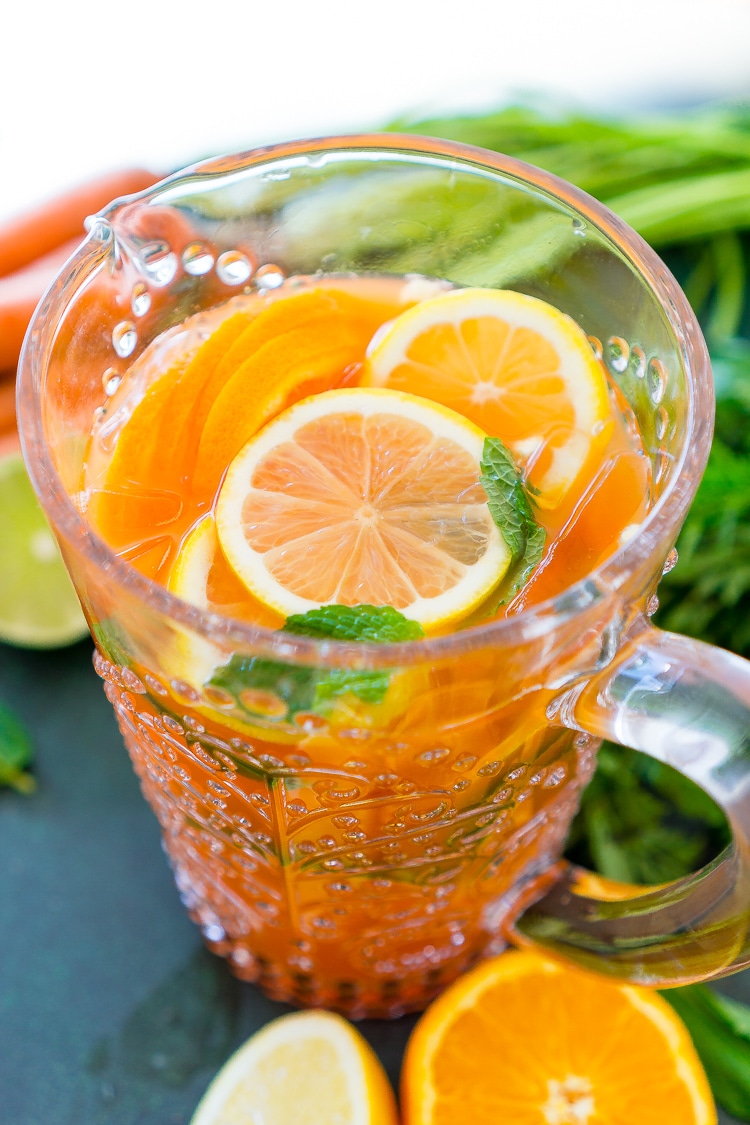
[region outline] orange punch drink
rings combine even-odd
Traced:
[[[657,258],[602,207],[551,177],[495,155],[413,138],[369,138],[297,144],[202,164],[94,217],[88,241],[49,293],[26,347],[20,409],[32,474],[58,536],[97,642],[96,662],[148,800],[159,819],[180,894],[209,945],[274,998],[378,1017],[419,1008],[472,962],[510,941],[533,942],[601,971],[662,984],[706,977],[746,962],[742,865],[733,854],[680,886],[597,899],[596,883],[558,860],[600,737],[614,738],[678,765],[722,801],[740,838],[743,814],[722,786],[721,763],[737,757],[750,681],[744,662],[651,627],[654,591],[707,454],[712,399],[704,345],[684,298]]]

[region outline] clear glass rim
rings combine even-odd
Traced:
[[[714,395],[709,356],[698,322],[678,284],[661,259],[636,232],[591,196],[552,174],[511,157],[472,146],[407,134],[375,133],[304,139],[213,158],[187,167],[139,194],[127,197],[127,203],[152,201],[191,177],[215,177],[302,154],[351,153],[430,157],[508,176],[547,192],[574,209],[625,255],[659,303],[680,350],[689,390],[683,449],[672,480],[641,526],[642,531],[586,576],[555,597],[505,619],[414,642],[394,644],[355,643],[303,638],[218,615],[186,603],[118,557],[81,517],[57,473],[45,438],[41,394],[42,365],[69,291],[101,245],[89,223],[90,234],[50,286],[36,310],[25,339],[18,371],[18,417],[24,454],[32,483],[56,532],[95,567],[106,572],[108,582],[178,624],[221,644],[233,641],[242,647],[304,663],[343,665],[355,658],[358,666],[383,667],[443,659],[480,648],[517,645],[554,630],[585,609],[616,592],[624,576],[646,565],[656,543],[673,543],[708,459],[712,435]],[[124,200],[116,200],[98,214],[106,219],[116,212]]]

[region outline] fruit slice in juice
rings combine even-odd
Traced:
[[[219,496],[216,513],[217,532],[223,552],[242,581],[259,601],[285,615],[301,613],[325,603],[391,605],[421,625],[435,627],[463,618],[500,582],[510,565],[510,550],[491,516],[479,475],[485,435],[464,417],[424,399],[389,390],[345,389],[317,395],[289,408],[248,443],[230,466]]]
[[[351,286],[351,291],[323,284],[277,294],[271,300],[252,295],[196,315],[155,341],[133,365],[119,393],[108,406],[105,428],[122,419],[119,433],[109,433],[104,444],[115,446],[109,457],[102,456],[102,443],[95,435],[90,458],[90,514],[104,538],[151,577],[162,577],[169,569],[184,533],[210,506],[226,467],[247,440],[278,412],[304,396],[340,385],[364,360],[366,347],[377,327],[403,306],[398,299],[402,285],[390,301],[376,286]]]
[[[426,301],[400,315],[374,338],[369,350],[365,379],[370,385],[388,387],[425,396],[463,414],[489,434],[501,438],[521,462],[541,507],[557,506],[581,473],[592,447],[592,441],[609,415],[606,379],[581,328],[548,303],[510,290],[466,289],[452,291]]]

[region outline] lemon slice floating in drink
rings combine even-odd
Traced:
[[[209,514],[197,523],[183,542],[169,575],[167,586],[170,592],[200,609],[222,615],[246,620],[271,628],[278,628],[283,622],[281,618],[254,599],[225,560],[218,543],[213,517]],[[226,652],[215,643],[186,628],[175,627],[176,637],[168,658],[171,674],[198,688],[209,681],[214,670],[228,659]],[[231,725],[231,719],[224,715],[224,721]],[[244,723],[238,728],[245,731],[248,725]]]
[[[216,529],[223,552],[240,579],[259,601],[287,617],[328,603],[389,605],[428,629],[462,619],[500,583],[511,561],[511,552],[490,513],[481,480],[480,464],[486,435],[465,417],[423,398],[391,390],[360,388],[335,390],[303,400],[275,418],[244,446],[229,468],[216,505]]]
[[[365,378],[368,384],[423,395],[464,415],[489,434],[500,436],[522,465],[539,506],[549,508],[559,503],[581,472],[591,452],[594,437],[610,413],[606,379],[584,332],[574,321],[544,301],[513,291],[482,289],[453,290],[414,306],[379,331],[370,346]]]

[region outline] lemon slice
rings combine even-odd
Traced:
[[[422,395],[459,412],[510,448],[524,469],[540,506],[550,508],[558,505],[581,472],[609,410],[606,378],[582,329],[573,320],[542,300],[512,291],[471,288],[452,291],[427,300],[403,313],[377,334],[369,347],[364,379],[367,384]]]
[[[250,440],[229,467],[216,507],[216,530],[224,555],[253,596],[285,617],[327,604],[391,606],[423,626],[433,628],[465,617],[504,577],[512,556],[489,511],[479,472],[485,434],[465,418],[425,399],[391,390],[352,388],[321,393],[289,408]]]
[[[11,452],[0,459],[0,520],[3,530],[0,536],[0,640],[24,647],[53,648],[65,646],[83,638],[89,632],[78,599],[44,514],[35,496],[20,452]]]
[[[249,1039],[228,1061],[208,1088],[191,1121],[191,1125],[349,1125],[397,1125],[395,1100],[381,1065],[364,1038],[343,1018],[324,1011],[306,1011],[283,1016],[271,1022]]]
[[[277,628],[283,623],[279,616],[254,600],[223,557],[218,542],[213,517],[209,514],[196,523],[181,545],[169,574],[167,588],[183,600],[201,609],[228,617],[244,619],[269,628]],[[226,661],[228,655],[216,645],[194,633],[180,627],[178,631],[178,640],[173,652],[171,671],[194,686],[200,686],[207,682],[215,668]]]

